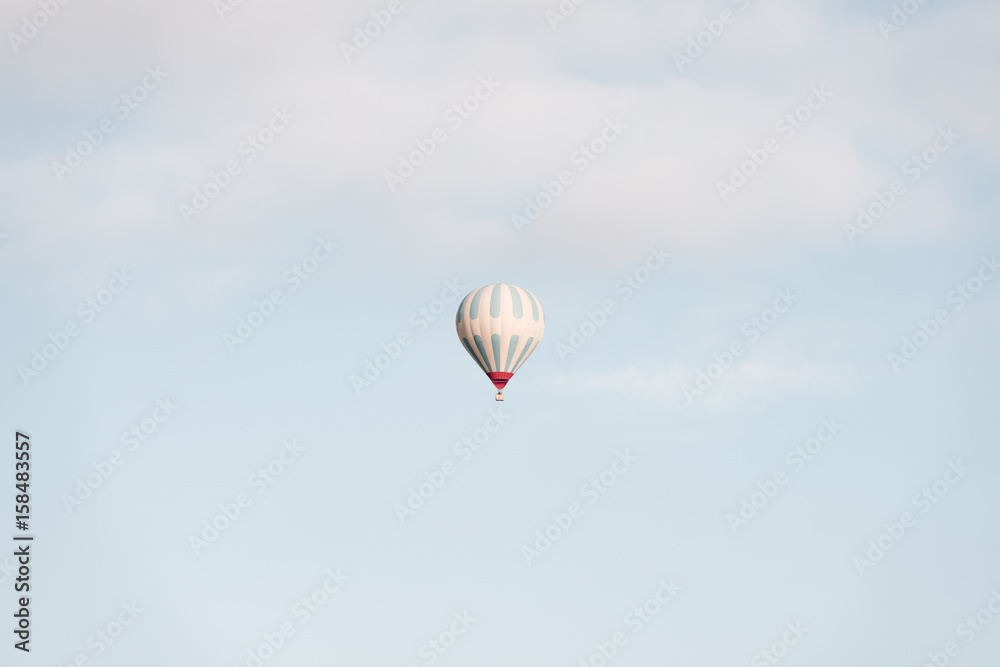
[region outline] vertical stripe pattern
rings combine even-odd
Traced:
[[[481,369],[488,373],[496,372],[515,373],[538,345],[544,332],[544,314],[538,301],[529,291],[514,285],[504,284],[491,284],[473,290],[462,300],[456,315],[456,327],[458,335],[468,353],[472,356]]]

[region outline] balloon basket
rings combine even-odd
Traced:
[[[504,401],[504,397],[502,391],[498,391],[495,397],[495,401]]]

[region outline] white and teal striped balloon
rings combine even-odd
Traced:
[[[498,389],[496,400],[503,400],[502,390],[511,377],[536,348],[544,333],[544,315],[540,303],[529,291],[514,285],[499,283],[477,288],[464,297],[460,305],[456,317],[457,333],[465,348]]]

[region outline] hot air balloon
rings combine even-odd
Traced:
[[[456,317],[456,330],[464,347],[497,388],[496,401],[504,401],[502,390],[508,381],[538,345],[544,333],[544,315],[540,303],[529,291],[514,285],[499,283],[477,288],[464,297],[460,305]]]

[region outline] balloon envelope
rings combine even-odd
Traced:
[[[544,314],[538,300],[528,291],[514,285],[499,283],[476,288],[462,300],[456,315],[456,329],[463,346],[498,389],[502,390],[506,383],[531,354],[542,338],[544,331]]]

